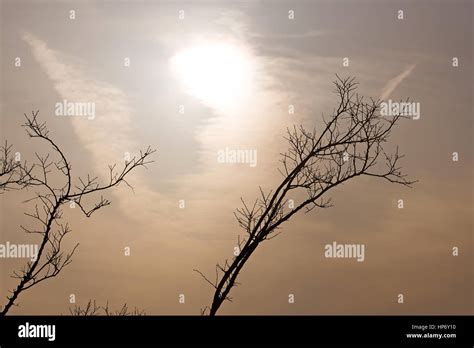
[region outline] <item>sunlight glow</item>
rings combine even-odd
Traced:
[[[254,61],[249,51],[243,47],[236,44],[226,43],[217,43],[208,42],[201,44],[189,47],[177,53],[171,60],[172,68],[178,75],[182,81],[186,92],[198,99],[209,106],[219,110],[231,108],[237,106],[242,103],[251,95],[253,87],[253,82],[255,70]]]

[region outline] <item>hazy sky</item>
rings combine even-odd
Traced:
[[[12,314],[67,314],[70,294],[75,294],[78,305],[92,298],[118,308],[124,303],[144,309],[149,314],[196,314],[211,301],[212,288],[193,271],[194,267],[212,276],[215,264],[231,257],[240,231],[232,213],[242,197],[251,201],[258,195],[258,185],[267,191],[279,183],[279,153],[286,150],[285,128],[294,124],[321,127],[322,114],[328,115],[337,103],[332,84],[336,74],[358,78],[361,93],[377,98],[420,102],[421,119],[404,121],[394,132],[392,140],[406,156],[402,162],[405,173],[420,181],[411,189],[370,178],[355,179],[332,193],[334,208],[296,216],[276,239],[263,243],[242,271],[239,287],[233,290],[234,302],[223,305],[221,314],[473,314],[473,160],[472,1],[217,1],[207,2],[187,1],[85,1],[77,3],[40,1],[1,1],[1,97],[1,141],[8,139],[25,158],[49,150],[36,140],[28,140],[21,126],[23,114],[37,109],[73,165],[73,174],[95,173],[106,179],[108,163],[122,163],[125,152],[135,153],[149,145],[158,149],[148,170],[139,169],[129,177],[135,192],[122,186],[106,193],[113,203],[87,220],[78,210],[66,209],[65,215],[73,230],[67,239],[68,247],[80,242],[72,264],[57,277],[24,293]],[[18,226],[32,223],[22,213],[33,207],[19,203],[33,193],[0,195],[0,243],[33,243]],[[324,246],[331,242],[365,244],[365,260],[324,258]],[[55,105],[64,101],[95,102],[95,118],[55,116]],[[257,165],[218,163],[217,152],[224,149],[257,149]],[[0,259],[0,296],[16,285],[8,276],[26,260]],[[186,294],[186,304],[178,303],[178,294]],[[404,304],[397,304],[397,294],[405,295]],[[289,293],[295,294],[295,304],[288,304]],[[460,256],[452,256],[452,247],[459,247]],[[459,152],[459,162],[452,161],[452,152]],[[404,199],[404,209],[397,208],[397,200]],[[290,103],[295,109],[294,115],[287,112]],[[459,65],[453,68],[453,57],[458,58]],[[123,256],[128,245],[132,255]],[[350,66],[342,66],[346,57]]]

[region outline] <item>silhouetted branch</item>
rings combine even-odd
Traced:
[[[112,316],[141,316],[146,315],[145,311],[139,309],[135,307],[130,311],[126,303],[120,309],[116,310],[111,310],[107,301],[106,306],[101,306],[97,305],[95,300],[89,300],[87,304],[83,307],[76,305],[69,309],[70,314],[74,316],[95,316],[99,315]]]
[[[25,232],[40,235],[41,239],[36,259],[28,262],[20,272],[14,272],[12,277],[18,279],[19,283],[7,298],[7,302],[0,313],[0,315],[5,315],[14,304],[20,293],[47,279],[57,276],[71,261],[73,255],[78,245],[66,253],[62,249],[62,242],[64,237],[71,232],[67,223],[62,223],[62,205],[67,204],[77,204],[86,217],[90,217],[94,212],[105,206],[109,205],[110,201],[101,197],[99,201],[87,209],[82,199],[100,191],[104,191],[118,185],[123,182],[130,186],[125,179],[128,174],[137,167],[145,166],[151,162],[148,157],[156,151],[149,147],[130,161],[126,161],[122,169],[117,170],[115,165],[109,167],[109,179],[106,184],[100,185],[97,177],[78,178],[78,184],[74,186],[70,164],[62,151],[50,137],[46,124],[38,121],[38,110],[29,116],[25,114],[26,120],[24,126],[30,138],[39,138],[51,146],[57,159],[50,155],[42,156],[36,153],[36,162],[30,166],[26,163],[13,163],[10,159],[11,147],[6,144],[3,149],[1,167],[5,169],[6,177],[11,179],[2,182],[8,184],[2,188],[6,189],[14,183],[21,188],[26,187],[38,190],[33,197],[25,202],[36,202],[34,212],[24,213],[42,226],[36,230],[20,226]],[[57,187],[52,185],[49,180],[53,171],[59,173],[64,179],[64,185]]]
[[[247,205],[242,199],[243,207],[236,209],[235,216],[238,224],[245,232],[245,238],[237,240],[240,252],[230,263],[226,260],[224,265],[216,265],[216,281],[212,282],[198,271],[201,275],[215,290],[209,314],[214,316],[224,301],[229,299],[228,295],[233,287],[237,284],[236,279],[245,264],[261,242],[273,238],[279,234],[281,225],[301,210],[308,212],[315,208],[331,208],[331,199],[326,197],[330,190],[358,176],[378,177],[393,183],[409,186],[415,182],[408,179],[401,171],[398,162],[403,156],[399,154],[398,147],[393,154],[387,154],[382,146],[389,138],[392,129],[404,115],[404,110],[388,119],[379,115],[380,101],[372,99],[366,100],[356,92],[357,84],[353,78],[340,79],[338,75],[334,83],[339,99],[339,103],[328,120],[323,119],[325,126],[319,134],[316,129],[308,130],[301,126],[288,129],[286,139],[290,148],[282,155],[280,172],[284,178],[276,189],[265,194],[260,187],[260,198],[256,199],[252,205]],[[291,192],[292,197],[298,192],[303,192],[306,198],[293,208],[288,208],[288,197]]]
[[[25,185],[21,170],[20,169],[21,165],[21,161],[14,156],[13,151],[13,146],[9,145],[6,140],[4,144],[0,148],[0,194],[8,190],[21,188]]]

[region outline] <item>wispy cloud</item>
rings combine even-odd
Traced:
[[[93,102],[96,106],[96,116],[94,120],[78,117],[70,119],[74,131],[84,147],[92,153],[95,170],[104,171],[104,163],[115,162],[119,159],[123,159],[125,152],[131,152],[137,149],[137,145],[130,136],[132,127],[131,116],[131,109],[128,104],[124,92],[110,84],[96,80],[92,77],[87,75],[77,64],[67,62],[61,53],[52,49],[43,41],[30,33],[26,33],[21,37],[30,47],[34,57],[46,73],[53,84],[54,88],[61,98],[73,102]]]
[[[387,99],[400,84],[412,73],[416,65],[417,64],[412,64],[414,65],[411,65],[407,68],[401,73],[387,82],[387,83],[382,90],[382,92],[380,98],[383,100]]]
[[[85,117],[72,117],[68,118],[78,139],[82,145],[91,155],[94,173],[107,180],[109,175],[108,164],[116,163],[120,165],[125,162],[125,154],[129,152],[132,157],[144,144],[138,144],[134,139],[138,138],[133,129],[132,110],[127,101],[126,95],[118,88],[104,81],[100,81],[89,75],[77,64],[68,61],[64,54],[48,47],[47,43],[30,33],[24,33],[22,38],[29,46],[35,59],[45,72],[62,100],[57,101],[67,100],[74,102],[92,102],[96,105],[95,110],[96,114],[94,120],[89,120]],[[145,211],[144,207],[133,209],[126,205],[126,196],[118,200],[121,207],[130,215],[135,217]],[[137,171],[134,175],[134,182],[137,178],[143,179],[143,175]],[[153,193],[149,188],[145,187],[142,179],[140,184],[146,192]],[[154,196],[149,198],[151,202],[158,199]]]

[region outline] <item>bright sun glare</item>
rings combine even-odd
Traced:
[[[225,109],[236,106],[243,102],[252,93],[254,72],[254,62],[250,53],[247,49],[234,44],[226,43],[206,43],[190,47],[179,52],[173,57],[171,61],[173,69],[180,77],[184,85],[186,92],[200,100],[204,103],[216,109]]]

